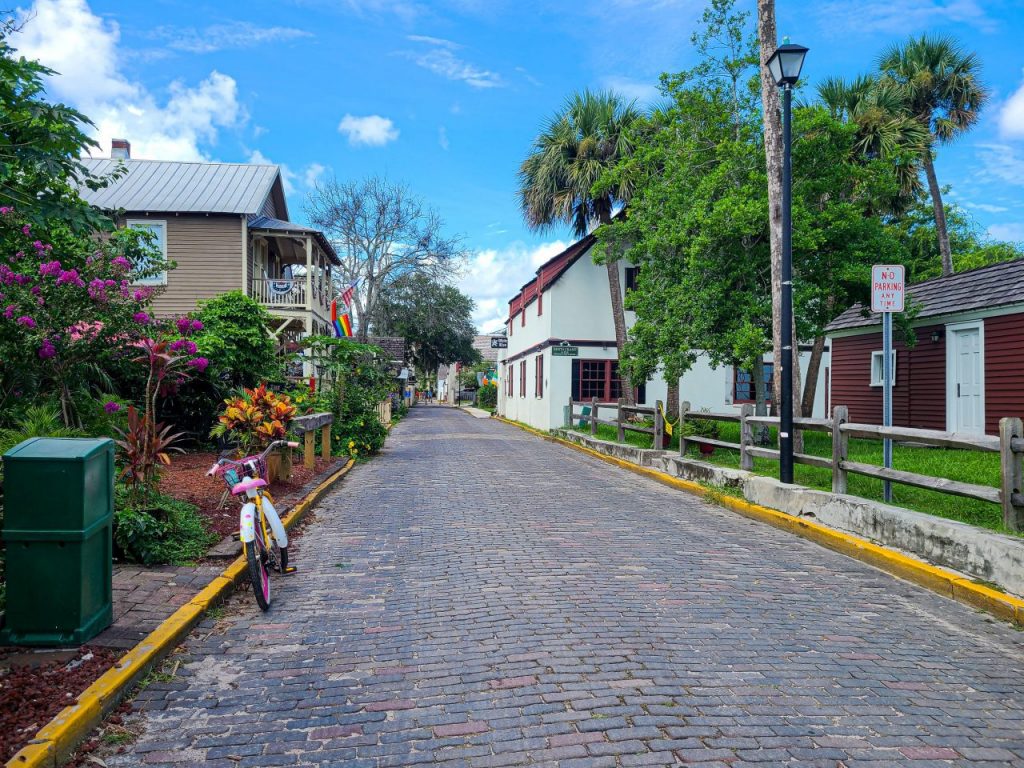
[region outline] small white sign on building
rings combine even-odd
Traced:
[[[871,311],[877,313],[884,313],[903,312],[905,304],[905,269],[903,265],[873,265],[872,270]]]

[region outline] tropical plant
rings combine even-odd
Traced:
[[[277,354],[275,340],[269,333],[270,315],[264,307],[240,290],[233,290],[202,302],[199,311],[192,315],[192,320],[199,323],[190,336],[198,348],[198,353],[210,361],[208,378],[225,388],[220,400],[232,389],[242,387],[254,387],[262,381],[281,379],[281,361]]]
[[[622,173],[614,186],[607,186],[595,195],[594,186],[605,172],[632,154],[633,146],[631,128],[642,116],[634,102],[626,102],[616,93],[585,91],[571,95],[535,138],[530,152],[521,165],[519,175],[519,201],[527,224],[535,230],[546,230],[558,224],[569,224],[577,237],[584,237],[593,226],[610,223],[615,209],[628,201],[633,191],[632,176]],[[601,255],[607,270],[610,297],[619,359],[623,358],[627,337],[617,253],[605,251]],[[629,404],[633,402],[632,387],[626,382],[623,391]]]
[[[964,51],[953,38],[939,36],[922,35],[891,46],[880,57],[881,85],[894,88],[902,102],[902,111],[917,121],[927,133],[929,139],[920,153],[933,206],[943,275],[952,274],[954,269],[941,191],[934,167],[935,145],[951,142],[975,125],[990,95],[981,80],[981,61],[975,53]]]
[[[143,505],[154,489],[159,466],[171,464],[170,452],[184,453],[174,444],[182,437],[182,433],[172,433],[173,426],[152,422],[150,413],[141,414],[133,405],[127,408],[127,423],[125,428],[113,427],[120,438],[115,441],[120,453],[121,472],[118,477],[128,489],[133,503]]]
[[[240,393],[225,400],[225,408],[211,432],[211,436],[228,439],[235,443],[240,455],[248,455],[258,447],[265,447],[274,441],[283,439],[287,436],[290,423],[298,411],[288,395],[275,393],[263,383],[257,387],[245,389]]]

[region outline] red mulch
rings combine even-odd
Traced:
[[[45,662],[46,654],[31,653],[31,649],[13,647],[4,649],[0,662],[0,763],[7,761],[47,723],[65,707],[75,703],[75,698],[115,663],[121,652],[111,649],[83,645],[80,649],[71,649],[69,660],[64,653],[59,660]]]
[[[196,505],[216,533],[222,537],[238,532],[238,499],[230,498],[221,510],[217,506],[226,487],[222,479],[206,477],[206,473],[219,456],[215,453],[199,452],[172,457],[172,465],[162,469],[160,481],[161,492]],[[301,458],[297,457],[293,462],[292,478],[288,481],[275,481],[270,488],[272,494],[276,497],[295,493],[317,476],[339,463],[342,459],[328,459],[316,458],[314,470],[306,470],[301,463]]]

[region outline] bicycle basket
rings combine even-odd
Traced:
[[[241,481],[237,472],[234,468],[229,468],[222,473],[222,477],[229,490]]]

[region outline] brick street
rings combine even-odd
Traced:
[[[135,700],[145,730],[127,754],[106,759],[109,765],[336,766],[375,768],[434,763],[445,766],[561,765],[570,768],[649,765],[866,767],[871,766],[1024,766],[1024,636],[1004,623],[817,546],[499,422],[443,408],[417,407],[394,431],[382,456],[358,467],[324,500],[294,550],[299,576],[275,579],[272,611],[261,615],[249,591],[236,595],[223,616],[204,620],[184,646],[174,680],[149,684]]]

